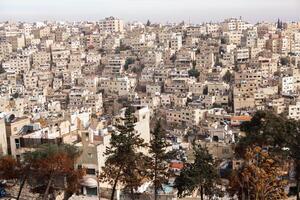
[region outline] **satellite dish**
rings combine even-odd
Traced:
[[[6,121],[10,123],[14,121],[15,117],[15,115],[13,114],[11,114],[6,117]]]

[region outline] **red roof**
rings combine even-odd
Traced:
[[[170,168],[177,169],[181,170],[184,166],[183,163],[179,162],[174,162],[170,163]]]
[[[251,121],[252,117],[251,116],[247,116],[245,115],[243,116],[233,116],[232,115],[231,120],[238,121]]]

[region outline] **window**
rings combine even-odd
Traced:
[[[229,153],[229,149],[224,149],[221,151],[225,154],[228,154]]]
[[[86,171],[87,174],[91,175],[95,175],[96,173],[95,169],[91,168],[87,168]]]
[[[19,139],[15,139],[16,150],[17,148],[18,150],[21,146],[20,145],[20,140]]]
[[[92,188],[86,187],[86,194],[89,195],[97,195],[97,188]]]

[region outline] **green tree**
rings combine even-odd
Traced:
[[[133,49],[129,46],[127,46],[121,43],[120,46],[116,47],[115,50],[115,54],[118,54],[122,51],[130,50]]]
[[[192,63],[192,67],[195,68],[197,63],[196,60],[193,60]]]
[[[163,184],[168,182],[168,179],[170,175],[170,173],[168,170],[168,161],[170,157],[170,155],[166,152],[166,148],[170,145],[169,144],[166,140],[166,136],[164,131],[162,130],[161,126],[161,122],[159,119],[156,124],[155,128],[153,132],[151,142],[150,140],[149,152],[151,156],[150,167],[150,179],[152,179],[154,183],[154,199],[156,200],[157,198],[158,191],[159,189],[163,189],[162,186]]]
[[[283,29],[283,23],[278,17],[277,26],[278,29]]]
[[[133,64],[135,61],[133,58],[127,58],[125,62],[124,68],[126,72],[126,70],[128,70],[129,65]]]
[[[289,59],[287,57],[284,57],[280,58],[280,64],[283,65],[288,65],[289,63]]]
[[[222,37],[221,40],[221,44],[227,44],[226,38]]]
[[[216,59],[214,66],[217,67],[218,66],[223,67],[223,64],[220,60],[219,54],[218,56],[217,54]]]
[[[127,108],[124,117],[120,117],[117,126],[116,124],[117,131],[111,134],[110,146],[106,150],[104,154],[108,158],[105,162],[105,166],[102,168],[103,172],[101,174],[100,179],[101,181],[110,183],[112,185],[112,189],[111,200],[115,199],[114,198],[116,188],[120,183],[124,188],[125,190],[129,190],[133,200],[135,198],[134,194],[134,190],[138,188],[141,184],[146,175],[146,161],[149,160],[140,150],[146,146],[143,139],[134,131],[135,122],[135,118],[131,109],[132,108]]]
[[[151,26],[151,24],[150,20],[147,20],[146,26]]]
[[[216,195],[221,195],[220,191],[217,185],[218,185],[219,175],[217,169],[216,169],[214,160],[211,154],[209,154],[208,149],[204,148],[199,145],[193,144],[193,147],[195,159],[193,163],[186,163],[180,174],[175,181],[175,187],[177,188],[179,197],[183,197],[187,195],[191,195],[192,193],[200,191],[200,196],[201,200],[203,200],[205,195],[211,196]]]
[[[229,84],[230,83],[233,81],[234,77],[234,76],[228,69],[227,71],[223,77],[222,78],[223,81]]]
[[[170,58],[170,60],[173,62],[171,63],[175,63],[175,62],[177,58],[176,52],[175,54],[173,54]]]
[[[205,86],[203,90],[203,94],[206,95],[208,95],[208,86]]]
[[[257,111],[249,122],[244,122],[241,126],[241,131],[245,132],[245,137],[240,138],[236,147],[236,153],[241,156],[245,155],[247,148],[253,146],[253,145],[258,146],[266,146],[271,147],[273,152],[281,152],[281,148],[287,147],[287,135],[288,137],[286,126],[287,119],[283,116],[278,115],[273,112],[269,111]]]
[[[5,73],[6,72],[0,64],[0,74],[3,73]]]
[[[200,76],[200,72],[196,69],[195,68],[194,66],[193,68],[188,71],[189,76],[192,77],[198,78]]]
[[[213,103],[212,108],[222,108],[222,105],[217,103]]]

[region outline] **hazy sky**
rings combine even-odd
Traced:
[[[139,20],[144,22],[148,19],[154,22],[176,22],[184,20],[196,23],[211,21],[219,21],[225,18],[243,16],[243,18],[251,22],[266,20],[267,21],[275,21],[279,17],[284,20],[291,21],[300,21],[300,0],[0,0],[0,21],[9,20],[34,21],[49,20],[69,20],[73,21],[80,20],[97,20],[109,16],[115,16],[123,19],[127,21]]]

